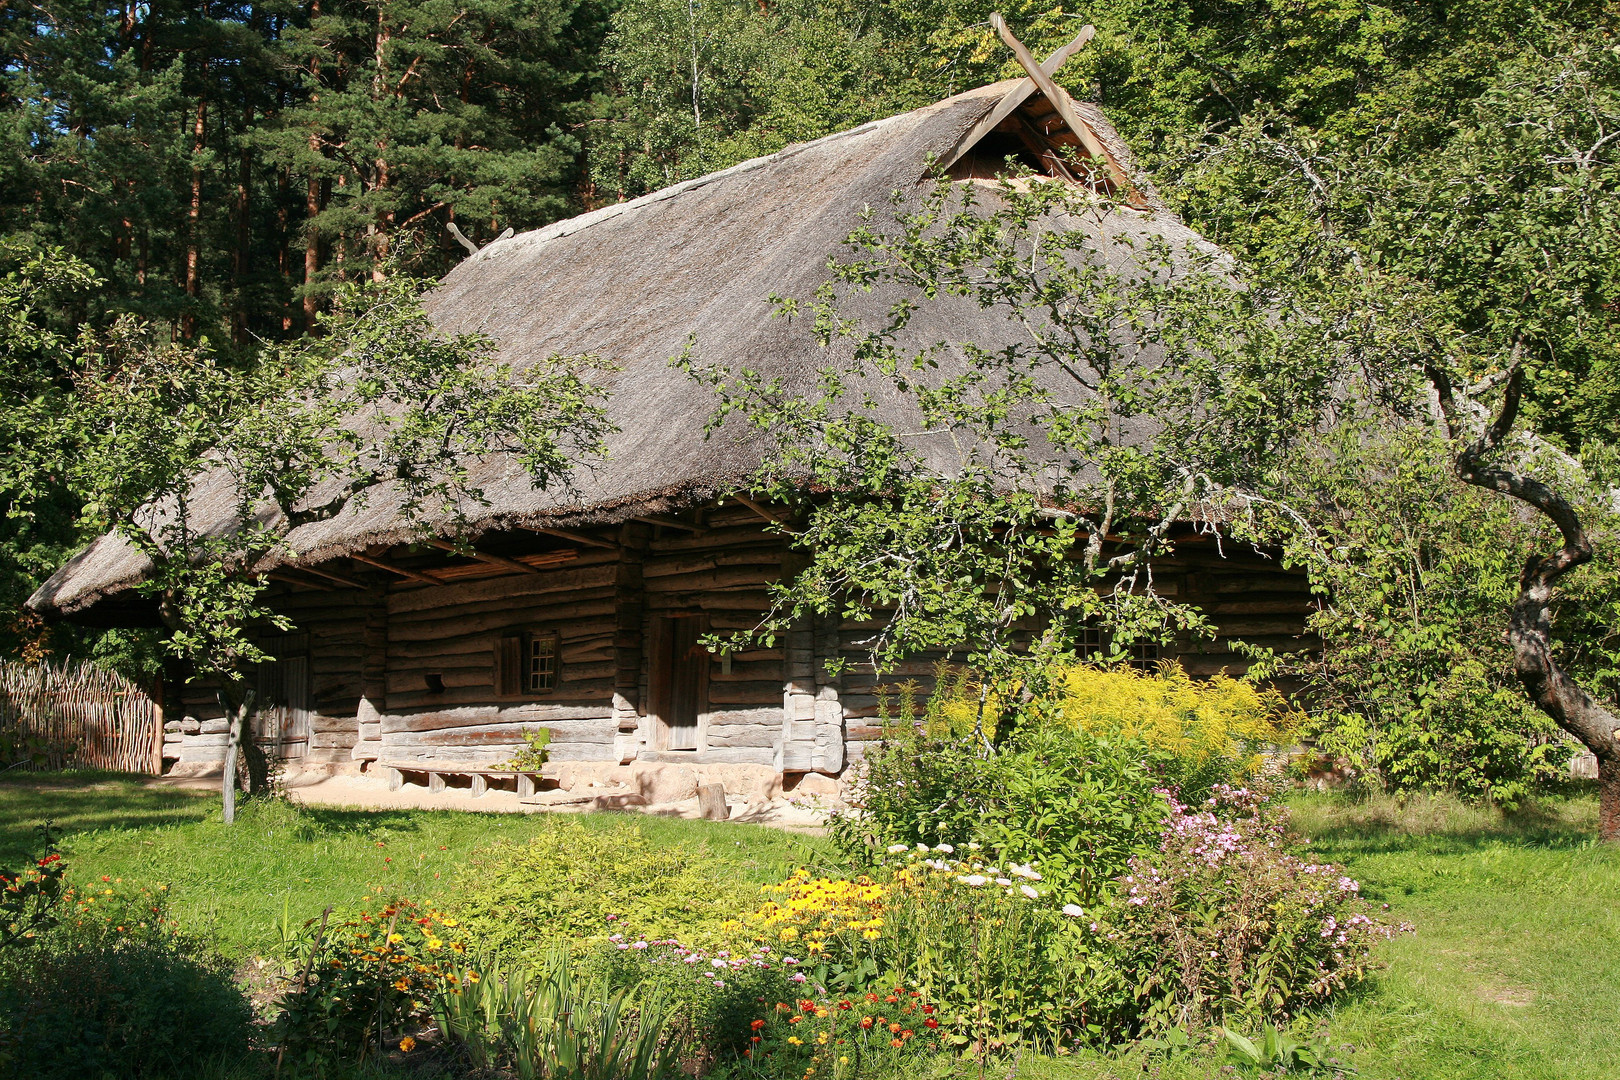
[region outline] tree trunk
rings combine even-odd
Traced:
[[[237,800],[237,774],[244,744],[252,741],[251,723],[254,701],[254,691],[246,687],[240,679],[230,679],[220,685],[217,696],[228,722],[228,737],[222,772],[222,799],[224,824],[234,823]]]
[[[1465,482],[1484,489],[1505,493],[1538,510],[1558,528],[1564,545],[1551,555],[1531,555],[1520,577],[1520,595],[1512,607],[1508,636],[1513,651],[1515,671],[1531,700],[1563,730],[1581,742],[1598,760],[1600,795],[1600,839],[1620,843],[1620,719],[1601,705],[1554,661],[1552,650],[1551,617],[1555,588],[1560,578],[1591,559],[1594,550],[1572,505],[1545,483],[1488,461],[1498,453],[1513,429],[1522,393],[1522,369],[1515,367],[1508,379],[1501,411],[1485,431],[1458,453],[1455,472]],[[1428,373],[1439,395],[1443,415],[1454,439],[1463,427],[1448,376],[1432,367]]]
[[[205,144],[206,98],[199,97],[196,110],[193,131],[191,183],[190,197],[187,214],[187,246],[185,255],[184,288],[190,304],[182,320],[182,337],[189,340],[195,337],[197,330],[197,320],[195,310],[199,282],[200,226],[203,175],[200,163]]]

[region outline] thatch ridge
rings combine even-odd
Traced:
[[[857,225],[863,207],[884,205],[894,191],[915,192],[932,158],[952,147],[1016,81],[1007,81],[802,144],[640,197],[493,243],[452,270],[427,301],[436,323],[447,332],[482,331],[497,340],[503,360],[517,368],[552,355],[600,354],[619,369],[607,378],[609,417],[618,427],[605,462],[577,473],[569,490],[536,491],[511,460],[481,460],[472,471],[489,504],[465,508],[475,533],[527,525],[563,527],[611,523],[709,502],[748,476],[761,460],[758,438],[730,428],[707,440],[702,432],[715,404],[709,393],[667,363],[693,338],[701,359],[735,368],[749,367],[807,388],[827,358],[809,333],[771,316],[768,294],[809,296],[826,279],[826,261]],[[28,602],[38,611],[77,612],[137,583],[150,564],[122,539],[105,535],[62,567]],[[420,540],[421,532],[398,519],[397,502],[382,490],[335,519],[296,529],[287,540],[297,555],[278,562],[309,566],[371,547]],[[933,305],[910,328],[919,345],[939,341],[994,343],[1008,334],[1003,319],[965,303]],[[1177,244],[1201,241],[1171,214],[1124,215],[1117,229],[1164,236]],[[1139,172],[1124,143],[1095,106],[1081,104],[1082,115],[1128,172]],[[229,493],[204,491],[192,511],[228,517]],[[880,316],[888,301],[875,293],[862,301]]]

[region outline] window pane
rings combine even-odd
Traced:
[[[528,672],[528,688],[531,692],[548,691],[554,688],[557,674],[557,640],[556,635],[537,635],[531,639]]]

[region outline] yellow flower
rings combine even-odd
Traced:
[[[787,1040],[791,1045],[803,1045],[803,1040],[796,1036],[789,1036]]]
[[[409,1036],[405,1036],[399,1043],[399,1049],[404,1052],[409,1052],[414,1049],[416,1043],[413,1037]]]

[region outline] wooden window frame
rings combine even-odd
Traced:
[[[562,683],[561,639],[559,630],[546,628],[522,628],[503,631],[496,639],[494,650],[494,689],[496,699],[506,701],[539,700],[555,694]],[[552,661],[549,686],[536,689],[533,685],[535,673],[533,666],[536,646],[543,642],[550,642]]]

